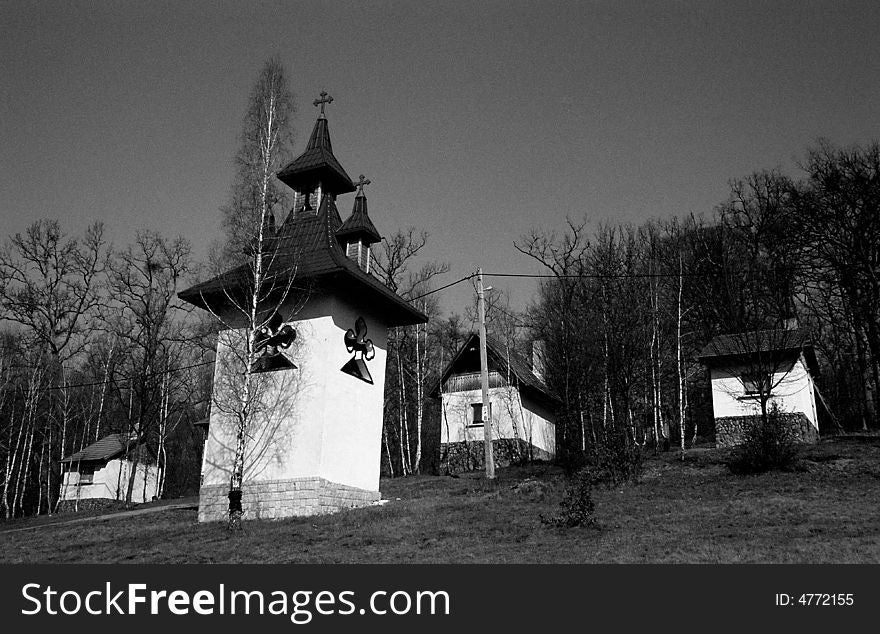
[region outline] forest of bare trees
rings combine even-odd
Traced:
[[[542,264],[548,275],[528,313],[529,335],[547,341],[548,381],[564,403],[556,430],[562,456],[598,445],[611,433],[625,430],[630,443],[660,448],[675,443],[683,451],[700,437],[710,438],[714,431],[707,375],[697,357],[717,334],[737,336],[741,349],[760,349],[768,331],[797,325],[808,333],[819,358],[820,418],[828,431],[868,429],[877,425],[876,395],[878,387],[877,323],[880,305],[880,145],[840,149],[824,143],[808,151],[800,179],[772,171],[761,171],[732,182],[730,196],[710,214],[647,222],[639,226],[603,224],[591,233],[585,224],[570,223],[561,235],[537,230],[516,243],[519,250]],[[765,385],[760,393],[767,397],[773,385]],[[766,417],[766,397],[761,402]]]
[[[171,240],[154,233],[142,233],[125,249],[111,249],[105,244],[101,225],[91,225],[81,237],[67,235],[56,221],[46,220],[34,222],[24,234],[11,235],[0,251],[0,303],[4,319],[0,355],[0,422],[2,426],[0,488],[0,502],[4,516],[57,511],[62,483],[61,459],[111,433],[123,433],[132,440],[128,452],[133,461],[146,460],[158,465],[174,464],[156,482],[159,493],[180,494],[198,482],[198,467],[188,457],[198,452],[201,440],[190,424],[204,407],[205,363],[185,324],[185,312],[175,293],[192,266],[189,243],[181,238]],[[119,485],[119,500],[131,500],[135,472]]]

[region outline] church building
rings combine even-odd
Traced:
[[[235,305],[248,296],[251,266],[244,265],[179,293],[181,298],[215,315],[224,326],[218,337],[212,403],[203,458],[199,521],[226,520],[236,441],[238,409],[243,375],[263,390],[251,412],[247,430],[241,502],[245,519],[311,515],[366,505],[378,500],[384,385],[388,328],[427,322],[426,316],[399,297],[374,276],[371,249],[382,238],[368,215],[364,186],[371,182],[363,177],[353,183],[333,153],[324,106],[333,99],[322,92],[319,115],[304,152],[277,174],[278,179],[294,191],[294,207],[269,241],[267,275],[273,288],[259,296],[271,318],[256,338],[255,348],[264,351],[255,367],[246,368],[242,362],[243,326],[235,321]],[[337,207],[339,197],[356,191],[351,214],[343,221]]]

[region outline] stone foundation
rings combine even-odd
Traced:
[[[117,509],[125,509],[125,504],[124,500],[118,500],[107,498],[81,498],[78,502],[75,500],[63,500],[58,504],[57,513],[67,513],[77,511],[106,510]]]
[[[723,448],[736,446],[744,442],[744,428],[755,418],[751,416],[736,416],[732,417],[720,417],[715,419],[715,431],[716,447]],[[778,415],[791,430],[797,443],[814,443],[819,441],[819,433],[802,412],[797,413],[783,413]]]
[[[484,441],[472,441],[441,444],[440,455],[440,473],[456,473],[483,469],[485,456]],[[493,441],[493,455],[496,467],[504,467],[514,464],[536,460],[549,460],[553,457],[547,452],[521,439],[498,439]]]
[[[297,516],[308,516],[332,513],[347,509],[366,506],[380,499],[380,493],[331,482],[319,477],[308,477],[283,480],[251,481],[243,484],[242,506],[245,519],[276,519]],[[229,503],[228,497],[229,485],[203,485],[200,489],[200,497],[198,518],[200,522],[223,521],[227,520]]]

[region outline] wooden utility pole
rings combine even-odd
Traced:
[[[484,292],[482,274],[482,269],[478,268],[477,272],[478,282],[478,302],[479,324],[481,381],[482,393],[482,411],[484,435],[485,460],[486,478],[491,479],[495,478],[492,436],[490,403],[488,393],[488,378],[487,359]]]

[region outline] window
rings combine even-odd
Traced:
[[[484,425],[483,412],[483,407],[482,403],[471,403],[472,412],[471,423],[469,426],[475,427]],[[491,420],[492,412],[492,405],[490,401],[489,406],[489,417]]]
[[[747,374],[743,376],[743,382],[746,396],[757,396],[761,394],[762,389],[768,394],[772,384],[771,379],[772,375],[764,373],[754,373],[752,374]]]
[[[351,259],[357,261],[359,255],[360,249],[360,242],[358,241],[356,242],[349,242],[347,245],[346,255]]]
[[[92,484],[93,482],[94,473],[95,469],[93,465],[80,465],[79,470],[79,485],[85,485]]]

